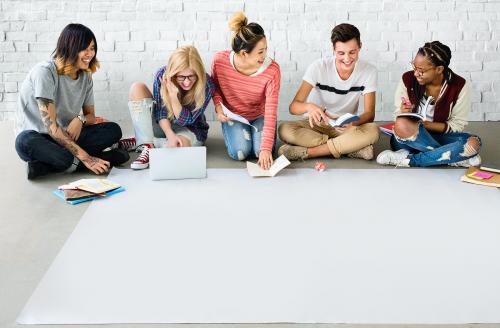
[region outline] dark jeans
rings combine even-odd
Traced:
[[[37,161],[46,164],[51,172],[62,172],[68,169],[73,163],[74,157],[72,153],[58,143],[47,134],[37,132],[33,130],[27,130],[20,133],[15,140],[15,148],[20,158],[24,161]],[[121,139],[122,133],[121,129],[118,124],[111,122],[106,122],[83,127],[80,135],[76,143],[91,156],[100,157],[103,150],[117,142]]]

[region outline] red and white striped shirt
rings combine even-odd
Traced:
[[[242,116],[250,121],[254,120],[260,117],[264,116],[264,123],[260,150],[267,150],[272,151],[277,119],[278,100],[280,85],[280,66],[273,60],[269,66],[262,72],[254,75],[248,76],[241,73],[236,70],[231,63],[230,58],[230,51],[226,50],[215,54],[212,64],[212,77],[215,83],[215,89],[213,100],[216,106],[222,103],[226,107],[234,113]]]

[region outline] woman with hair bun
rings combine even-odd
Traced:
[[[273,162],[272,154],[275,147],[278,98],[280,85],[280,67],[276,62],[267,56],[267,40],[263,29],[258,23],[249,23],[244,13],[238,12],[229,20],[229,26],[233,34],[231,45],[231,50],[222,51],[215,54],[212,65],[212,77],[215,83],[215,90],[213,99],[218,120],[221,122],[224,138],[228,153],[232,159],[242,161],[251,156],[257,157],[259,165],[264,169],[269,169]],[[250,121],[251,126],[229,119],[224,113],[222,106]]]
[[[462,131],[466,125],[471,105],[469,85],[466,80],[452,71],[449,67],[451,56],[450,48],[438,41],[427,42],[419,49],[412,63],[413,70],[404,73],[395,93],[396,116],[403,112],[425,112],[426,116],[422,122],[403,116],[397,117],[394,126],[394,133],[391,139],[391,150],[385,150],[378,155],[377,162],[384,165],[393,165],[406,167],[444,165],[461,166],[466,167],[479,165],[481,161],[479,154],[481,146],[481,139],[477,136]]]

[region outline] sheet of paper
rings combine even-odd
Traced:
[[[18,322],[27,324],[196,323],[264,323],[268,322],[388,324],[452,324],[500,322],[500,206],[498,189],[459,182],[462,170],[438,169],[398,170],[331,169],[321,173],[311,169],[288,169],[277,179],[249,179],[245,169],[208,169],[208,179],[156,181],[149,180],[147,170],[113,169],[108,179],[127,186],[127,191],[91,204],[46,273],[18,318]],[[425,195],[425,199],[440,199],[408,211],[408,193],[393,190],[408,190],[409,185],[413,195]]]
[[[222,104],[221,104],[223,111],[223,112],[226,116],[232,120],[234,120],[250,126],[256,130],[254,131],[258,131],[258,130],[255,126],[251,125],[249,121],[243,117],[230,111],[229,109]]]
[[[290,164],[289,160],[283,155],[282,155],[276,159],[273,164],[269,170],[263,170],[258,164],[247,161],[247,170],[249,174],[253,177],[274,177],[277,173]]]

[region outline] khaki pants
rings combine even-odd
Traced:
[[[310,148],[322,145],[326,143],[332,155],[336,158],[340,158],[342,155],[351,153],[373,144],[379,140],[379,127],[374,123],[368,123],[354,127],[341,134],[336,131],[332,126],[314,126],[312,129],[309,124],[309,119],[304,120],[284,122],[280,124],[278,131],[278,135],[283,142],[294,145]]]

